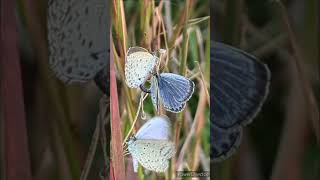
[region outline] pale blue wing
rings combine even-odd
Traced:
[[[211,42],[211,78],[210,82],[211,86],[211,114],[211,122],[218,127],[226,129],[232,129],[249,124],[259,111],[268,93],[270,77],[270,73],[266,65],[257,60],[255,57],[243,51],[221,43]]]
[[[239,147],[241,139],[242,133],[242,128],[230,131],[231,130],[222,129],[218,127],[211,123],[210,130],[211,128],[211,135],[210,133],[211,138],[211,142],[210,144],[211,148],[211,152],[210,157],[213,162],[219,162],[224,160],[228,158],[235,153],[235,152]]]
[[[48,33],[49,55],[49,63],[51,69],[57,77],[66,84],[83,83],[93,79],[96,74],[102,69],[105,68],[108,61],[108,28],[107,24],[108,20],[108,14],[107,1],[101,0],[92,0],[88,1],[84,0],[71,0],[67,1],[53,0],[48,1]]]
[[[159,103],[161,100],[162,105],[166,108],[165,109],[171,112],[175,112],[175,113],[179,112],[183,110],[185,106],[185,102],[180,102],[176,100],[175,99],[172,95],[167,92],[167,89],[162,89],[161,93],[163,94],[161,96],[159,92],[158,94],[159,88],[158,77],[155,76],[152,78],[150,91],[152,102],[156,110],[157,111],[160,105]],[[170,99],[170,101],[168,100],[166,100],[166,99]],[[165,101],[164,100],[165,98]]]
[[[171,130],[170,131],[171,125],[169,119],[165,116],[156,116],[146,122],[138,131],[135,136],[136,139],[145,139],[152,140],[150,139],[161,140],[168,140],[170,136]]]
[[[161,103],[162,103],[166,110],[173,112],[179,112],[183,110],[185,106],[186,101],[188,101],[191,97],[193,93],[194,89],[194,84],[192,81],[185,77],[176,74],[170,73],[161,73],[158,77],[158,85]],[[153,93],[152,90],[151,88],[151,93]]]
[[[161,73],[159,79],[159,85],[160,91],[164,88],[168,90],[175,98],[176,100],[180,102],[184,102],[190,99],[193,93],[194,89],[194,83],[190,80],[187,78],[183,76],[171,73]]]

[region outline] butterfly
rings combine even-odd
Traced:
[[[228,45],[212,41],[211,44],[210,60],[211,70],[210,80],[211,84],[210,92],[211,109],[211,124],[210,128],[211,134],[211,159],[215,162],[223,161],[231,156],[236,150],[240,144],[242,133],[242,128],[251,123],[254,118],[260,110],[268,94],[271,75],[267,66],[259,61],[253,56],[241,50]]]
[[[56,0],[49,0],[48,5],[48,21],[47,25],[48,29],[49,59],[50,68],[58,79],[59,79],[66,84],[81,84],[91,80],[95,79],[98,85],[105,93],[109,90],[107,83],[108,75],[107,70],[109,54],[107,48],[108,50],[108,28],[107,24],[108,20],[108,10],[106,1],[98,0],[93,0],[89,1],[81,0],[62,1]]]
[[[166,171],[169,165],[169,159],[174,156],[175,152],[175,148],[174,143],[169,140],[170,137],[171,125],[167,116],[156,116],[151,119],[144,124],[138,131],[135,135],[130,138],[128,142],[128,150],[131,155],[133,159],[133,163],[134,171],[137,172],[138,170],[138,162],[145,168],[152,171],[158,172],[162,172]]]
[[[152,101],[156,109],[159,109],[159,102],[163,105],[166,110],[177,113],[183,110],[187,101],[190,99],[194,91],[194,83],[186,77],[172,73],[157,73],[157,67],[159,58],[154,55],[150,53],[146,49],[139,47],[130,47],[127,53],[125,65],[125,76],[127,85],[132,88],[136,88],[140,87],[141,90],[147,93],[151,94]],[[151,86],[149,89],[144,87],[144,83],[149,80],[150,79]]]

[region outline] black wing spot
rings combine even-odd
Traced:
[[[67,73],[70,74],[72,73],[72,67],[71,66],[67,68]]]
[[[100,54],[98,53],[91,53],[90,55],[93,59],[98,60],[99,59],[98,55]]]
[[[90,49],[92,47],[93,43],[92,41],[89,41],[88,46]]]

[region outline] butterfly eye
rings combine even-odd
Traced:
[[[132,135],[129,139],[128,141],[136,141],[136,139],[135,135]]]

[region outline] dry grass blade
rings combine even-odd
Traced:
[[[293,62],[291,61],[292,76],[293,78],[292,82],[294,82],[292,86],[288,102],[287,116],[284,133],[283,134],[281,143],[271,178],[272,180],[285,179],[300,179],[302,176],[302,171],[301,166],[303,158],[303,154],[306,149],[307,140],[310,136],[308,124],[308,120],[311,120],[315,133],[319,143],[320,134],[319,119],[319,114],[317,104],[310,84],[310,80],[306,77],[305,67],[303,63],[303,59],[294,34],[291,27],[285,6],[279,1],[275,1],[281,14],[285,29],[288,33],[291,46],[293,50]],[[295,172],[291,170],[295,168]],[[294,139],[294,142],[291,140]]]
[[[102,128],[104,128],[104,122],[106,117],[106,113],[108,106],[106,99],[106,96],[103,96],[100,101],[100,106],[99,108],[100,110],[96,120],[96,126],[93,134],[86,161],[82,172],[80,178],[80,180],[86,180],[90,170],[91,166],[93,160],[95,155],[98,142],[99,142],[100,130],[103,131]],[[103,150],[105,162],[106,161],[108,160],[106,156],[106,150]],[[102,149],[103,149],[107,148],[105,146],[106,143],[102,143]],[[102,136],[101,139],[105,138],[105,133],[101,133]]]
[[[110,110],[111,116],[111,155],[113,164],[113,168],[111,165],[109,169],[114,168],[110,171],[117,175],[117,179],[121,179],[119,180],[125,179],[125,174],[123,170],[125,169],[123,156],[122,145],[121,125],[120,122],[121,121],[119,111],[118,95],[117,91],[116,76],[114,60],[113,55],[113,50],[111,50],[110,61],[110,92],[111,106]]]
[[[293,58],[297,70],[299,74],[299,81],[301,84],[300,88],[301,87],[306,98],[307,104],[309,110],[308,117],[313,125],[313,127],[315,134],[317,138],[318,144],[320,144],[320,123],[318,105],[317,105],[315,96],[311,87],[311,84],[309,79],[306,75],[305,69],[305,65],[303,63],[303,56],[301,55],[301,51],[299,47],[294,33],[291,27],[287,13],[285,6],[280,2],[282,1],[276,1],[279,6],[279,7],[286,30],[289,36],[290,43],[293,49],[294,54],[295,58]]]
[[[110,139],[107,140],[106,124],[108,128],[107,128],[110,132],[110,128],[107,124],[110,123],[110,101],[109,96],[103,96],[100,101],[100,107],[101,117],[100,121],[101,135],[100,133],[101,139],[100,137],[102,149],[104,160],[104,170],[107,171],[110,166],[109,164],[110,154],[110,149],[107,149],[107,142],[108,144],[110,143]],[[110,137],[110,134],[108,134],[108,137]],[[108,178],[107,176],[106,179]]]
[[[57,143],[61,141],[63,145],[64,151],[54,151],[55,155],[61,158],[58,158],[58,167],[61,169],[65,165],[68,169],[66,174],[71,174],[72,179],[80,179],[80,169],[78,160],[75,156],[75,150],[73,146],[72,136],[71,131],[68,125],[70,119],[69,118],[68,110],[61,106],[65,100],[61,95],[58,88],[59,86],[57,82],[47,78],[50,73],[48,64],[49,60],[48,59],[49,56],[46,31],[46,28],[41,24],[46,24],[45,22],[41,22],[39,17],[36,14],[36,7],[32,0],[22,1],[22,4],[25,9],[25,13],[27,28],[32,38],[32,44],[37,51],[37,59],[40,66],[39,71],[40,77],[43,84],[43,90],[46,95],[49,99],[50,108],[55,115],[55,122],[50,121],[52,129],[52,134],[57,133],[53,131],[59,131],[60,136],[53,136],[52,142],[53,146],[62,145]],[[67,158],[66,165],[64,161],[63,162],[61,157]],[[56,149],[60,149],[60,147],[53,147]],[[53,138],[59,138],[59,140]]]
[[[207,101],[207,94],[205,93],[206,89],[204,85],[202,84],[201,83],[200,90],[200,97],[199,99],[197,111],[192,125],[186,138],[181,149],[177,162],[177,170],[180,171],[183,169],[184,161],[183,163],[184,157],[189,149],[192,138],[196,135],[196,139],[197,143],[196,143],[199,148],[200,134],[201,130],[203,127],[206,119],[204,116],[204,111]],[[192,170],[194,170],[195,166],[197,166],[194,160],[196,159],[193,159],[192,164]],[[200,155],[200,153],[193,153],[194,157]],[[199,158],[201,157],[196,157]]]
[[[138,117],[140,114],[141,109],[143,112],[143,102],[148,95],[149,94],[145,94],[143,91],[141,94],[139,105],[134,119],[131,125],[131,127],[126,136],[124,140],[123,139],[123,143],[122,146],[123,144],[123,148],[125,144],[134,128],[136,121],[137,123]]]
[[[18,48],[17,47],[17,34],[15,12],[15,1],[7,0],[0,1],[0,37],[0,52],[1,50],[0,59],[0,97],[3,98],[0,112],[3,112],[4,124],[4,138],[5,136],[4,145],[0,147],[6,149],[4,150],[5,156],[5,179],[10,180],[18,180],[22,179],[31,180],[31,169],[29,155],[29,150],[27,137],[27,130],[24,103],[23,91]]]
[[[91,166],[96,150],[97,145],[99,140],[100,128],[100,113],[97,118],[97,121],[93,136],[92,135],[91,144],[88,153],[87,158],[80,177],[80,180],[86,180],[90,170]]]

